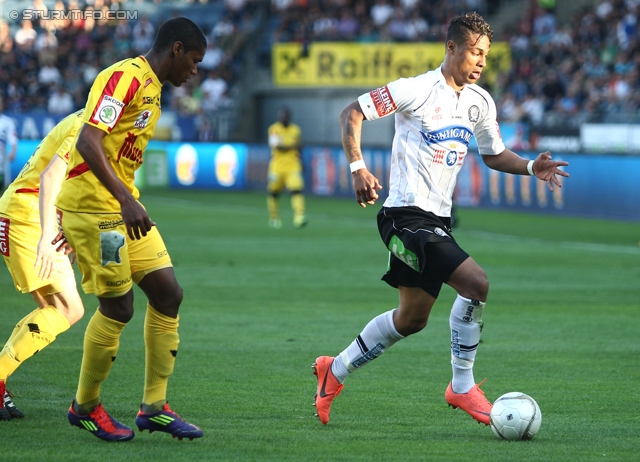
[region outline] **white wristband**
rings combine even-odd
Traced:
[[[529,175],[534,176],[535,176],[533,169],[534,160],[530,160],[527,165],[527,168]]]
[[[350,163],[350,169],[351,173],[352,173],[360,169],[362,169],[366,168],[366,166],[364,160],[361,159],[354,162]]]

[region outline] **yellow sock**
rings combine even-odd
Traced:
[[[26,320],[32,316],[36,311],[40,309],[41,308],[35,308],[37,309],[33,311],[20,320],[13,330],[11,335],[7,341],[6,343],[7,343],[11,342],[16,335],[24,324]]]
[[[144,335],[146,351],[146,360],[143,405],[150,406],[159,411],[166,401],[166,396],[168,380],[173,371],[178,348],[179,340],[178,332],[179,318],[170,318],[157,311],[148,303],[144,326]]]
[[[91,408],[99,403],[100,389],[101,383],[107,378],[118,351],[120,335],[126,324],[106,317],[98,309],[89,322],[85,331],[83,356],[76,398],[76,402],[81,410],[88,412]]]
[[[291,204],[295,218],[300,218],[304,216],[305,210],[305,201],[303,193],[295,193],[297,194],[292,194],[291,199]]]
[[[70,325],[64,316],[53,305],[42,308],[38,308],[25,317],[16,328],[0,353],[0,380],[6,380],[20,365],[24,361],[53,342],[57,335],[69,329]]]
[[[267,198],[267,203],[269,214],[271,219],[279,219],[279,213],[278,206],[279,208],[278,201],[279,203],[278,198],[274,197],[275,196],[268,195]]]

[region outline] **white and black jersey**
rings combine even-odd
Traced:
[[[451,215],[452,198],[457,176],[463,164],[471,138],[475,135],[480,153],[484,155],[496,155],[506,150],[497,125],[495,104],[489,93],[476,85],[466,85],[459,93],[447,85],[440,68],[415,77],[400,79],[360,96],[358,100],[365,116],[369,121],[395,113],[395,134],[393,142],[389,195],[383,206],[388,207],[416,206],[443,218]]]

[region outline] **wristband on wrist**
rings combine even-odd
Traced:
[[[534,176],[535,176],[534,170],[533,169],[533,165],[534,161],[532,160],[530,160],[527,165],[527,168],[529,175]]]
[[[351,173],[353,173],[358,170],[366,168],[366,166],[364,160],[360,159],[349,164]]]

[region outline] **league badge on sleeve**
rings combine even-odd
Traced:
[[[138,117],[134,123],[134,127],[137,128],[145,128],[147,125],[150,117],[152,113],[150,110],[144,110]]]

